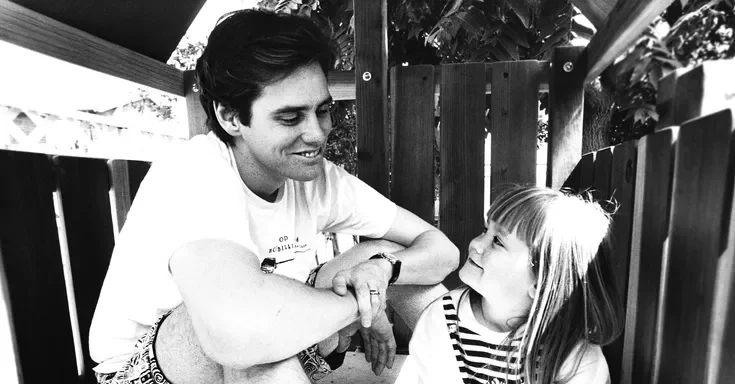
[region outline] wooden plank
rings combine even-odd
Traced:
[[[435,136],[433,80],[434,67],[429,65],[421,66],[395,67],[391,69],[391,113],[393,136],[391,199],[400,206],[412,212],[429,223],[434,223],[434,202],[435,198],[434,185],[434,154]]]
[[[387,29],[387,0],[374,1],[364,0],[354,0],[355,31],[355,56],[356,70],[355,74],[356,90],[356,114],[358,157],[358,177],[382,194],[388,196],[388,174],[386,154],[387,150],[387,89],[388,84]]]
[[[0,39],[8,42],[61,60],[152,88],[180,96],[184,96],[183,75],[180,70],[123,47],[108,42],[83,31],[68,26],[55,20],[16,4],[8,0],[0,0]]]
[[[18,351],[18,347],[15,335],[15,328],[10,303],[10,295],[8,287],[2,252],[2,246],[0,243],[0,364],[3,368],[0,372],[0,382],[11,384],[18,384],[23,382]]]
[[[551,62],[542,60],[539,63],[542,70],[538,73],[539,79],[539,93],[548,93],[550,88],[549,83],[551,68]],[[486,75],[485,94],[492,94],[492,83],[493,63],[485,63]],[[434,77],[435,95],[436,96],[440,95],[441,83],[441,65],[435,65]]]
[[[584,83],[583,83],[586,65],[582,65],[581,58],[582,47],[561,47],[554,49],[550,79],[549,105],[548,148],[547,171],[546,185],[551,188],[556,189],[562,186],[574,167],[578,162],[582,154]]]
[[[594,176],[592,186],[592,195],[595,200],[602,201],[609,199],[611,194],[611,171],[613,160],[613,147],[607,147],[595,152],[596,154],[594,164]]]
[[[75,352],[60,253],[52,195],[55,184],[51,165],[46,155],[6,151],[0,151],[0,243],[9,294],[22,377],[25,383],[40,383],[45,382],[74,383],[77,379]]]
[[[656,126],[657,131],[676,125],[675,120],[674,104],[677,97],[676,89],[678,78],[689,70],[684,68],[680,68],[673,71],[659,81],[657,96],[657,103],[656,110],[659,116],[659,119]],[[682,95],[680,97],[686,97],[688,96]]]
[[[578,192],[582,192],[593,188],[595,178],[594,171],[594,167],[596,156],[596,152],[591,152],[582,156],[582,158],[580,161],[580,179]]]
[[[532,60],[527,61],[501,62],[491,64],[492,69],[491,120],[490,133],[492,137],[491,164],[491,190],[507,182],[532,185],[536,183],[536,148],[538,124],[538,94],[540,73],[544,71],[542,62]],[[482,109],[484,112],[484,97]]]
[[[110,178],[106,160],[99,159],[64,157],[55,157],[55,161],[60,171],[59,186],[62,200],[68,247],[69,251],[80,330],[85,360],[84,382],[94,384],[95,380],[91,368],[96,365],[89,356],[88,345],[89,329],[102,285],[108,266],[114,244],[114,237],[109,196]]]
[[[125,222],[127,214],[130,208],[132,201],[130,193],[130,185],[128,165],[128,160],[108,160],[107,165],[108,166],[111,180],[110,195],[110,201],[111,209],[115,214],[112,215],[113,232],[116,238]]]
[[[721,336],[716,347],[719,349],[719,356],[713,355],[710,363],[716,365],[710,368],[709,383],[726,383],[735,381],[735,364],[731,363],[735,360],[735,326],[733,326],[735,319],[735,301],[733,292],[735,292],[735,273],[732,269],[732,257],[730,256],[729,291],[722,296],[716,296],[716,303],[722,303],[723,308],[722,312],[721,325],[724,329],[720,332],[716,332],[715,336]],[[734,220],[732,218],[730,222],[731,230],[731,240],[734,236],[732,229]],[[724,279],[717,282],[718,286],[729,283]],[[732,251],[728,254],[732,255]],[[714,314],[717,316],[718,312]]]
[[[135,197],[140,186],[151,166],[151,162],[142,161],[138,161],[128,160],[129,179],[130,183],[131,202],[134,201]]]
[[[485,105],[484,83],[485,75],[485,66],[481,63],[476,64],[454,64],[442,66],[441,126],[440,131],[440,210],[439,227],[460,250],[460,265],[466,260],[468,243],[483,229],[485,217],[483,191],[483,180]],[[460,285],[456,270],[445,279],[444,284],[450,289]]]
[[[730,205],[725,199],[732,182],[725,159],[729,159],[733,124],[731,111],[727,110],[694,120],[682,126],[677,140],[669,237],[669,251],[663,331],[660,376],[660,383],[682,382],[686,383],[705,382],[707,370],[707,354],[715,289],[718,261],[721,252],[725,247],[722,237],[723,232],[729,224],[724,218],[724,208]]]
[[[735,59],[716,61],[707,61],[690,70],[678,78],[676,82],[676,92],[677,97],[674,102],[674,119],[673,124],[679,125],[688,120],[715,112],[725,108],[735,108],[735,87],[731,81],[723,81],[730,77],[735,70]]]
[[[190,138],[198,134],[204,134],[208,133],[210,129],[206,124],[207,120],[207,116],[200,100],[200,91],[196,79],[196,72],[192,70],[184,72],[184,90],[186,101],[187,114],[188,118],[189,134]]]
[[[603,28],[610,14],[618,0],[572,0],[572,2],[593,25],[594,25],[595,29],[599,30]]]
[[[637,167],[632,223],[630,263],[627,290],[626,322],[624,340],[621,383],[626,384],[632,383],[649,384],[654,382],[653,373],[660,347],[656,341],[656,326],[659,315],[661,281],[663,266],[664,244],[668,232],[671,190],[671,177],[673,169],[674,146],[679,128],[673,128],[660,131],[643,137],[638,144]]]
[[[616,286],[622,300],[623,309],[625,308],[629,273],[629,269],[634,201],[634,195],[636,179],[637,141],[627,141],[614,148],[610,175],[608,199],[614,200],[618,207],[616,213],[613,217],[612,238],[613,243],[612,264],[612,269],[616,282]],[[616,383],[620,382],[623,357],[624,341],[624,334],[614,342],[603,349],[607,360],[612,382]],[[600,159],[599,152],[596,164]],[[597,173],[594,178],[597,182]]]
[[[618,0],[618,1],[608,18],[604,28],[598,30],[584,51],[587,58],[587,68],[585,82],[591,82],[620,55],[636,41],[654,19],[664,11],[673,0],[650,0],[646,1],[636,0]]]
[[[329,91],[332,97],[335,101],[342,100],[356,100],[356,82],[355,71],[329,71],[327,78]]]

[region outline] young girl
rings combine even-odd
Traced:
[[[621,330],[621,309],[615,289],[608,258],[610,251],[607,239],[611,223],[609,215],[597,204],[583,197],[539,187],[511,187],[496,198],[488,212],[485,231],[470,242],[468,258],[458,275],[465,284],[433,302],[421,315],[410,343],[410,352],[396,383],[517,383],[540,384],[563,383],[605,384],[610,380],[607,364],[600,347],[614,340]]]

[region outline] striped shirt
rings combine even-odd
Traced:
[[[502,336],[494,338],[497,340],[488,340],[487,335],[481,335],[465,326],[458,317],[456,308],[451,297],[448,295],[442,298],[445,318],[456,360],[464,383],[479,384],[518,384],[523,383],[523,367],[518,351],[519,339],[512,340],[509,344]]]

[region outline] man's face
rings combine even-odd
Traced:
[[[240,171],[246,184],[252,189],[259,189],[259,192],[278,189],[288,178],[300,181],[311,181],[323,173],[323,159],[327,138],[332,128],[329,106],[332,99],[329,93],[326,78],[318,63],[314,63],[298,69],[278,82],[265,86],[260,97],[253,102],[250,124],[239,128],[240,136],[235,137],[234,149]]]

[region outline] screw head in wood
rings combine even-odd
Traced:
[[[192,90],[194,93],[198,93],[199,92],[199,88],[197,84],[198,83],[194,83],[192,86]]]
[[[572,71],[574,68],[574,66],[572,62],[566,62],[563,66],[563,70],[566,72],[572,72]]]
[[[372,76],[370,72],[367,71],[362,74],[362,79],[365,81],[369,81],[371,80]]]

